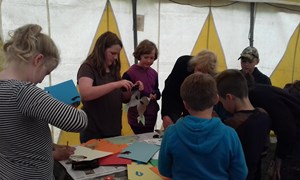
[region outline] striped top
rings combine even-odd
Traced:
[[[53,172],[52,142],[51,133],[48,123],[66,131],[79,132],[87,126],[87,116],[83,111],[77,110],[73,107],[65,104],[55,99],[38,87],[31,83],[15,80],[2,80],[0,83],[0,179],[54,179]]]

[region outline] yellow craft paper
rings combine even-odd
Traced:
[[[140,164],[132,163],[127,165],[128,177],[129,180],[144,180],[148,179],[155,180],[164,180],[150,169],[152,166],[149,164]]]

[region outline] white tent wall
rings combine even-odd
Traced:
[[[2,1],[1,9],[2,27],[2,31],[3,35],[2,35],[4,42],[9,38],[8,33],[10,31],[24,24],[29,23],[33,23],[41,25],[43,28],[45,33],[48,34],[47,10],[45,1],[33,0],[31,3],[19,1]],[[45,83],[49,83],[46,78],[44,82]]]
[[[43,32],[50,35],[56,43],[60,50],[62,61],[56,70],[52,72],[51,77],[52,81],[51,83],[54,84],[70,79],[76,80],[76,74],[81,62],[86,58],[98,24],[105,6],[106,2],[102,1],[70,1],[63,3],[60,1],[49,1],[49,19],[47,15],[47,5],[46,1],[34,0],[30,1],[12,0],[2,2],[2,8],[1,12],[2,16],[2,25],[4,41],[9,38],[7,32],[28,23],[35,23],[41,25],[43,28]],[[42,83],[37,86],[44,87],[50,85],[49,79],[46,77]],[[48,30],[48,24],[50,27]]]
[[[164,85],[164,81],[170,73],[177,58],[182,55],[190,55],[196,42],[199,35],[202,27],[207,17],[209,10],[208,8],[200,8],[171,3],[165,0],[161,5],[160,12],[160,40],[159,49],[160,53],[159,58],[159,69],[158,69],[160,80],[159,78],[160,88],[162,92]]]
[[[89,50],[95,34],[95,30],[96,30],[104,8],[106,3],[102,1],[95,2],[97,1],[58,1],[49,1],[50,9],[51,36],[57,44],[61,51],[61,62],[57,69],[51,74],[52,80],[52,85],[69,79],[73,79],[76,84],[76,77],[79,66],[84,60],[88,54]]]
[[[266,75],[270,76],[277,65],[281,59],[286,50],[287,46],[292,34],[299,25],[300,19],[300,11],[296,14],[291,13],[291,12],[264,4],[260,4],[257,9],[257,13],[255,22],[254,37],[254,44],[260,52],[260,61],[258,65],[261,71],[265,73]]]
[[[259,4],[257,5],[254,29],[254,46],[259,50],[260,60],[258,66],[261,71],[267,75],[270,76],[274,69],[281,59],[285,51],[290,38],[300,21],[300,12],[294,14],[291,12],[264,4]],[[219,37],[223,48],[228,69],[229,68],[240,68],[240,62],[237,60],[243,49],[249,45],[248,37],[250,25],[250,17],[249,13],[250,9],[249,3],[241,3],[222,8],[213,8],[213,14]]]
[[[250,44],[248,39],[250,24],[250,3],[246,2],[242,2],[232,3],[232,1],[221,1],[225,4],[217,7],[208,7],[207,4],[201,1],[194,1],[197,5],[181,5],[191,2],[182,0],[178,3],[166,0],[137,0],[137,14],[144,16],[144,30],[137,32],[138,43],[144,39],[148,39],[156,43],[159,48],[159,55],[158,60],[154,63],[153,68],[157,70],[159,74],[159,85],[161,92],[164,87],[164,82],[171,70],[177,58],[182,55],[191,53],[201,32],[203,26],[211,9],[217,32],[227,65],[227,68],[241,68],[238,59],[239,55],[244,48]],[[50,0],[46,1],[36,0],[2,0],[1,11],[3,37],[4,41],[8,39],[8,31],[28,23],[35,23],[42,26],[44,32],[53,38],[60,50],[62,60],[58,68],[51,73],[51,78],[46,77],[43,83],[37,86],[43,87],[58,83],[72,78],[76,84],[77,70],[82,62],[87,56],[98,26],[106,6],[107,1],[103,0]],[[254,46],[258,48],[261,60],[258,66],[263,73],[270,75],[281,59],[286,50],[289,41],[293,33],[299,24],[300,20],[300,12],[275,7],[268,4],[257,3],[254,30]],[[133,22],[132,4],[130,0],[110,0],[124,48],[126,54],[131,66],[135,62],[132,53],[134,49]],[[160,114],[158,120],[158,128],[161,125]],[[217,1],[211,1],[211,6],[212,4]]]
[[[250,7],[249,3],[239,3],[230,6],[226,6],[222,8],[213,8],[213,16],[220,40],[223,49],[226,62],[228,68],[235,68],[240,69],[240,62],[237,60],[240,54],[245,47],[249,46],[249,42],[248,37],[250,25]]]

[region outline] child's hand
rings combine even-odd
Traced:
[[[153,91],[151,94],[150,92],[149,98],[152,100],[156,100],[157,96]]]
[[[132,86],[133,88],[133,83],[130,81],[123,79],[125,80],[122,80],[118,81],[120,87],[123,91],[127,91],[131,90]]]
[[[139,86],[138,87],[138,90],[141,91],[145,90],[144,89],[144,86],[142,82],[140,81],[136,81],[135,85]]]
[[[74,154],[74,152],[76,148],[74,147],[67,146],[63,145],[59,145],[55,147],[52,153],[55,160],[59,161],[63,160],[67,160],[70,156],[70,155]]]

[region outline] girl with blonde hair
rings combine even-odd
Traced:
[[[65,104],[53,98],[44,91],[34,85],[43,81],[44,77],[56,68],[60,60],[58,50],[52,39],[47,35],[41,32],[42,28],[38,25],[33,24],[29,24],[21,27],[12,32],[10,40],[4,44],[4,51],[7,59],[4,69],[0,73],[0,140],[0,175],[1,179],[54,179],[53,172],[53,157],[52,155],[53,145],[51,133],[48,124],[55,126],[65,131],[80,132],[87,126],[87,115],[81,110],[77,110],[73,107]]]

